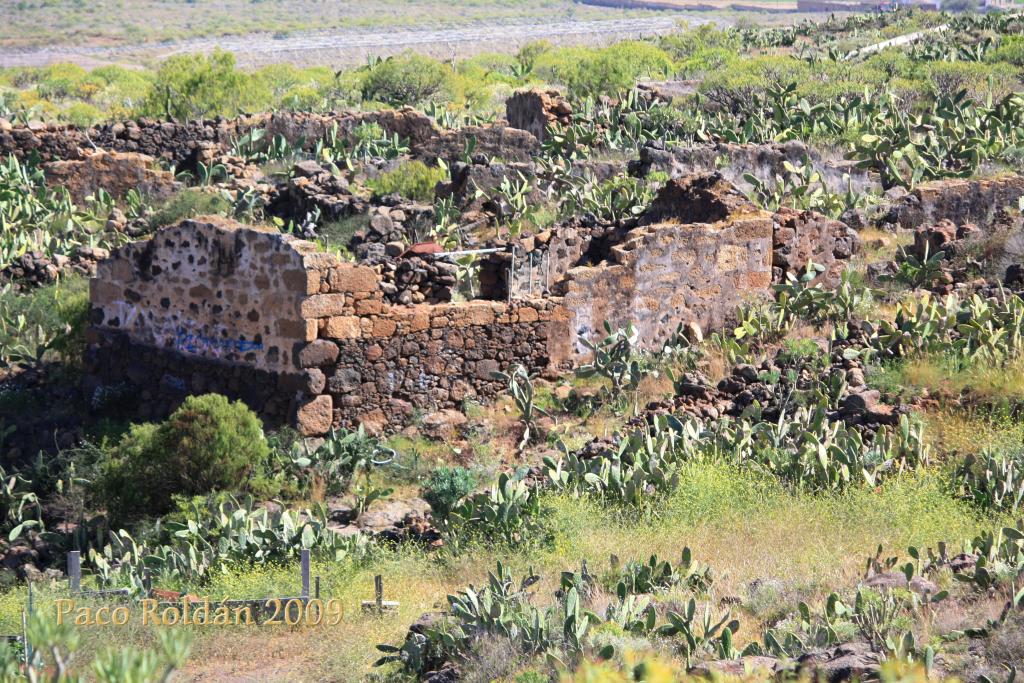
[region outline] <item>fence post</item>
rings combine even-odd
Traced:
[[[321,596],[320,585],[320,576],[315,576],[315,586],[314,591],[315,589],[314,597],[319,600]]]
[[[379,613],[383,613],[383,584],[382,575],[377,574],[374,578],[375,590],[375,597],[376,607]]]
[[[511,258],[507,285],[508,303],[511,304],[513,297],[513,290],[515,282],[515,270],[516,250],[513,244],[511,255]]]
[[[81,564],[80,551],[69,551],[67,561],[68,573],[70,580],[70,587],[72,592],[80,592],[81,570]]]
[[[534,252],[530,252],[529,262],[528,267],[528,296],[533,296],[533,276],[534,256]]]
[[[31,663],[32,657],[32,647],[27,636],[27,618],[26,611],[22,609],[22,634],[23,654],[24,664],[27,671]]]
[[[304,548],[301,552],[301,571],[302,597],[308,599],[310,595],[310,551]]]

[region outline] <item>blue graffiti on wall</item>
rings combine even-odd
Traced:
[[[242,353],[263,349],[262,343],[241,338],[235,338],[217,337],[191,331],[183,327],[178,327],[175,338],[175,348],[180,351],[193,354],[217,356],[225,352],[229,353],[233,352]]]

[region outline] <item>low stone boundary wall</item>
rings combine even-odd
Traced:
[[[888,220],[905,229],[915,229],[919,226],[941,220],[949,220],[958,225],[973,223],[981,227],[988,226],[998,211],[1007,207],[1016,208],[1018,201],[1024,194],[1024,176],[1008,175],[991,178],[973,179],[949,179],[922,184],[900,199],[889,213]]]
[[[630,172],[643,177],[652,171],[663,172],[674,178],[697,173],[720,172],[731,182],[743,186],[747,185],[744,174],[749,173],[763,181],[774,182],[775,176],[786,175],[784,162],[802,166],[805,156],[822,176],[824,182],[834,191],[845,191],[844,174],[849,176],[855,188],[860,191],[879,190],[880,186],[865,169],[858,168],[854,162],[848,160],[821,158],[815,150],[802,142],[794,140],[783,143],[755,144],[723,143],[710,143],[661,148],[649,145],[640,149],[638,159],[630,162]]]
[[[364,123],[377,123],[390,135],[395,134],[408,142],[412,156],[429,161],[459,157],[471,139],[475,140],[475,152],[489,156],[499,156],[509,161],[525,162],[540,151],[540,142],[526,131],[497,124],[486,126],[469,126],[456,130],[441,130],[427,115],[409,108],[395,110],[387,109],[374,112],[344,112],[328,114],[294,113],[278,113],[199,121],[173,122],[143,119],[103,124],[87,129],[52,123],[34,123],[27,126],[15,125],[0,119],[0,157],[8,155],[24,158],[34,153],[44,161],[81,159],[84,154],[98,150],[142,153],[174,165],[180,170],[190,170],[212,150],[221,153],[229,151],[233,141],[254,129],[266,129],[268,140],[280,134],[292,145],[302,141],[309,150],[335,125],[341,135]]]

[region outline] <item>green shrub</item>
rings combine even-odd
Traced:
[[[173,117],[177,119],[204,118],[218,115],[232,116],[238,113],[249,76],[237,70],[234,55],[228,52],[216,50],[210,55],[194,54],[173,56],[162,63],[156,75],[151,91],[141,107],[142,114],[158,117]]]
[[[392,170],[381,174],[367,182],[368,187],[380,196],[394,193],[406,198],[422,202],[433,202],[436,184],[446,178],[446,172],[438,167],[429,167],[421,161],[413,160],[404,163]]]
[[[992,100],[997,102],[1013,92],[1019,87],[1018,70],[1008,64],[990,64],[959,61],[955,62],[934,62],[929,67],[927,75],[938,96],[952,96],[965,89],[969,97],[977,102],[984,102],[991,92]]]
[[[675,60],[687,59],[707,50],[724,50],[736,56],[742,46],[739,34],[735,31],[729,30],[721,30],[712,24],[704,24],[688,29],[661,37],[658,42],[659,46],[670,54]]]
[[[385,60],[374,66],[364,78],[361,90],[364,100],[377,101],[395,105],[411,105],[428,99],[439,93],[445,86],[450,76],[450,72],[443,64],[424,56],[412,53],[406,53]]]
[[[699,50],[692,55],[679,61],[677,65],[677,74],[679,78],[694,79],[701,78],[706,74],[715,72],[723,68],[738,57],[735,52],[724,48],[709,48]]]
[[[174,195],[162,206],[155,211],[150,220],[150,227],[154,229],[175,224],[184,219],[191,218],[202,215],[227,215],[232,209],[230,200],[220,193],[213,193],[193,188],[188,188]]]
[[[446,518],[460,500],[471,493],[476,487],[476,475],[471,471],[462,467],[441,466],[433,470],[422,488],[422,496],[430,505],[435,517]]]
[[[993,62],[1005,62],[1017,66],[1024,66],[1024,36],[1011,36],[1003,37],[998,46],[988,52],[985,56],[986,61]]]
[[[246,489],[251,478],[261,473],[270,452],[258,417],[240,401],[232,402],[217,393],[188,398],[163,424],[143,424],[133,426],[117,445],[102,477],[102,492],[112,516],[117,519],[165,513],[173,509],[173,496],[194,496],[220,490],[234,491]]]
[[[573,96],[579,97],[603,95],[614,95],[630,90],[641,76],[668,77],[674,70],[674,65],[668,53],[653,44],[643,41],[624,41],[602,49],[564,48],[543,53],[537,57],[537,71],[542,78],[558,81],[565,84]]]
[[[59,116],[60,119],[80,128],[87,128],[103,119],[103,115],[101,111],[94,106],[83,102],[77,102],[72,104],[62,111]]]

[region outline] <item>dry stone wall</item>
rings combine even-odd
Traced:
[[[832,191],[843,191],[847,188],[845,176],[849,176],[855,189],[864,191],[880,189],[878,183],[872,180],[866,170],[858,168],[854,162],[846,160],[821,158],[815,150],[799,141],[789,141],[784,143],[761,144],[712,143],[677,146],[666,148],[658,142],[639,149],[639,159],[629,163],[630,172],[643,177],[653,171],[663,172],[674,178],[692,174],[719,171],[730,181],[739,185],[747,185],[744,175],[749,173],[763,181],[774,181],[776,176],[786,176],[785,162],[800,166],[808,158]]]
[[[93,195],[101,189],[120,200],[132,189],[151,199],[163,200],[183,187],[169,172],[158,169],[153,158],[142,154],[97,151],[85,154],[81,159],[45,162],[42,167],[49,186],[66,188],[74,202],[82,204],[89,195]]]
[[[501,386],[490,374],[516,361],[539,373],[569,362],[567,315],[557,301],[394,306],[385,301],[378,273],[370,267],[342,262],[333,255],[319,252],[313,244],[276,232],[215,218],[201,218],[159,231],[153,238],[119,248],[99,268],[91,288],[91,322],[88,364],[93,394],[101,397],[121,385],[139,393],[139,407],[147,418],[167,413],[186,395],[214,391],[245,400],[269,422],[293,422],[303,434],[323,434],[333,425],[363,423],[377,431],[409,421],[414,410],[455,407],[468,397],[493,395]]]
[[[392,308],[378,317],[343,317],[332,320],[321,333],[321,342],[338,348],[337,360],[315,369],[324,375],[325,390],[334,403],[334,422],[344,424],[359,422],[374,427],[409,422],[415,412],[438,407],[459,407],[466,398],[494,395],[505,387],[491,375],[519,363],[536,371],[554,369],[569,362],[570,353],[566,311],[559,302],[536,300],[505,303],[482,301]]]
[[[374,112],[344,112],[327,114],[289,113],[262,114],[235,118],[180,122],[160,121],[145,118],[98,125],[88,129],[50,123],[32,123],[28,126],[14,125],[0,118],[0,156],[13,155],[23,159],[35,153],[44,161],[76,160],[97,150],[140,153],[160,159],[181,169],[193,169],[197,163],[229,151],[232,142],[253,129],[267,130],[267,140],[281,134],[292,145],[302,142],[309,150],[334,126],[342,136],[363,123],[377,123],[390,135],[396,134],[408,142],[412,156],[428,161],[456,158],[473,142],[476,153],[524,163],[540,150],[540,142],[527,131],[498,124],[487,126],[469,126],[455,130],[442,130],[427,115],[409,108],[395,110],[387,109]]]
[[[952,179],[925,183],[900,199],[887,215],[887,221],[896,224],[905,229],[914,229],[924,224],[948,220],[957,225],[972,223],[986,228],[993,220],[999,211],[1009,207],[1016,208],[1018,200],[1024,195],[1024,177],[1015,175],[978,179]]]
[[[611,248],[609,259],[595,266],[572,268],[560,285],[577,354],[586,353],[579,340],[600,334],[605,319],[614,327],[633,322],[645,344],[656,348],[683,323],[696,323],[704,329],[720,327],[743,300],[768,295],[772,277],[772,214],[754,207],[717,174],[670,182],[660,193],[649,211],[651,222],[628,233],[624,241]]]

